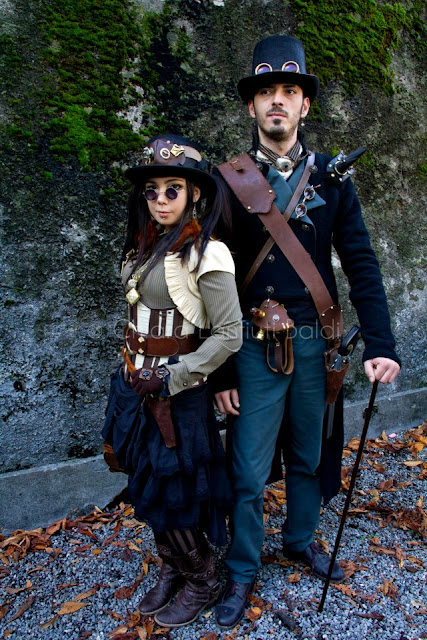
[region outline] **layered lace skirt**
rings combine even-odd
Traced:
[[[116,457],[121,467],[128,475],[128,485],[130,497],[137,518],[148,523],[156,531],[199,527],[203,529],[212,543],[216,545],[224,545],[226,541],[225,515],[232,502],[231,488],[225,466],[225,456],[214,413],[212,402],[207,385],[191,388],[171,397],[171,413],[176,435],[177,447],[166,448],[156,422],[147,405],[124,379],[120,366],[112,376],[105,421],[102,432],[103,438],[112,445]]]

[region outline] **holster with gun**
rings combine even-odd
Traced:
[[[306,187],[316,154],[310,152],[301,178],[283,215],[274,203],[275,194],[271,186],[248,154],[244,153],[219,166],[218,169],[240,202],[247,211],[258,216],[271,235],[256,258],[244,281],[240,290],[241,295],[246,289],[271,248],[276,243],[309,290],[318,312],[323,334],[327,341],[327,348],[325,352],[325,365],[327,373],[326,390],[326,402],[331,405],[335,403],[349,365],[348,357],[344,357],[339,353],[343,332],[343,320],[341,308],[334,302],[316,266],[290,227],[288,222]],[[328,168],[331,178],[343,181],[352,174],[351,165],[366,150],[362,148],[347,157],[340,154],[329,163]],[[265,326],[280,307],[276,301],[267,300],[253,310],[253,323],[264,332],[261,337],[265,336]],[[267,361],[270,368],[280,373],[291,373],[294,359],[289,355],[292,349],[287,342],[286,350],[282,348],[282,362],[275,361],[275,368],[271,366],[267,350]],[[284,335],[289,336],[289,329],[284,329]],[[288,320],[293,329],[293,322]]]

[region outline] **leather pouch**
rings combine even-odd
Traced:
[[[275,300],[267,299],[262,302],[259,308],[251,308],[253,326],[257,329],[256,338],[268,341],[266,353],[267,363],[270,369],[276,373],[288,374],[292,372],[294,364],[292,341],[292,331],[294,328],[294,322],[289,317],[286,308],[281,304]],[[273,351],[274,365],[271,361],[271,351]]]

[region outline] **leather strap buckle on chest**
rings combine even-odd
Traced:
[[[135,331],[128,323],[124,329],[124,341],[126,350],[132,355],[138,354],[153,357],[168,357],[180,354],[187,354],[196,350],[200,343],[199,339],[197,335],[191,335],[180,338],[163,336],[152,336]]]

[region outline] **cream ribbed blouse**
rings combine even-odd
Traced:
[[[169,254],[153,268],[139,288],[142,303],[151,309],[177,308],[192,327],[189,327],[189,333],[193,333],[196,328],[210,328],[210,335],[195,352],[181,356],[180,361],[167,367],[170,371],[169,389],[171,396],[184,390],[211,373],[225,361],[227,357],[238,350],[242,343],[241,313],[234,276],[234,263],[228,248],[222,242],[211,240],[206,247],[200,266],[196,270],[198,255],[193,246],[187,264],[182,265],[181,261],[176,254]],[[128,262],[121,273],[124,285],[132,273],[132,262]]]

